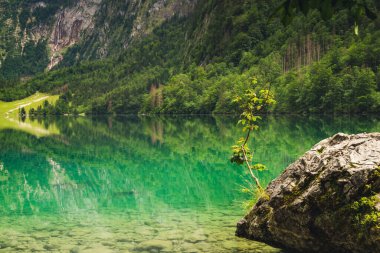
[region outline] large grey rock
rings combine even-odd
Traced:
[[[380,253],[380,133],[354,135],[338,134],[320,142],[298,160],[292,164],[276,179],[270,183],[266,190],[268,197],[264,197],[259,200],[248,215],[238,223],[236,234],[239,236],[265,242],[269,244],[302,252],[353,252]]]

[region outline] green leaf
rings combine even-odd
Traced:
[[[266,170],[267,169],[265,165],[259,163],[252,166],[252,168],[256,170],[261,170],[259,171]]]
[[[355,21],[354,28],[354,32],[357,37],[359,34],[359,28],[356,22]]]

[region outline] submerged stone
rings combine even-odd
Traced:
[[[139,244],[139,245],[137,248],[137,249],[142,250],[153,251],[170,252],[172,249],[172,245],[171,241],[161,240],[148,240]]]
[[[331,252],[376,253],[380,252],[380,213],[379,208],[380,198],[380,133],[351,135],[337,134],[320,142],[298,160],[292,164],[276,179],[270,183],[266,190],[269,198],[259,200],[247,216],[238,223],[236,232],[238,236],[260,241],[273,245],[302,252]]]

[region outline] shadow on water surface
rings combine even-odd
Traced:
[[[0,223],[0,243],[13,251],[27,252],[39,249],[52,251],[89,250],[97,248],[104,252],[176,251],[181,252],[280,252],[263,244],[234,237],[235,224],[245,213],[240,204],[248,197],[238,190],[249,178],[244,169],[229,163],[230,147],[242,134],[234,117],[201,116],[153,117],[124,116],[120,117],[82,117],[76,118],[64,117],[41,121],[45,129],[54,126],[58,133],[38,138],[32,133],[0,128]],[[255,159],[267,165],[269,170],[258,173],[261,180],[265,185],[280,174],[286,166],[319,141],[338,132],[350,133],[380,131],[380,120],[364,118],[270,117],[265,119],[259,132],[253,138],[252,145],[255,149]]]

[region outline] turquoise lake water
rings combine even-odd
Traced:
[[[252,197],[240,191],[243,186],[247,186],[250,179],[244,168],[229,163],[230,147],[243,134],[236,124],[237,119],[232,117],[190,116],[164,117],[144,117],[127,116],[107,118],[67,117],[51,120],[35,121],[33,125],[15,129],[0,128],[0,179],[0,252],[212,252],[258,252],[265,253],[282,251],[260,243],[234,237],[236,223],[245,213],[242,203]],[[254,160],[266,164],[269,170],[257,173],[264,186],[277,176],[292,162],[319,141],[338,132],[352,133],[380,131],[380,119],[369,117],[346,117],[337,119],[313,117],[270,117],[264,120],[260,130],[254,137],[251,144],[255,151]],[[43,136],[33,134],[33,130],[19,131],[39,125],[46,130]]]

